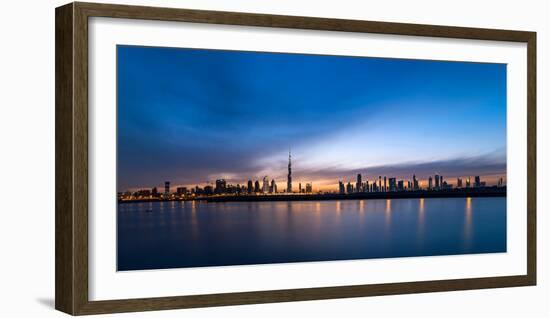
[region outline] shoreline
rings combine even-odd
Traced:
[[[259,195],[232,195],[169,199],[170,200],[158,199],[146,199],[118,201],[119,204],[149,202],[195,201],[218,202],[256,202],[279,201],[316,201],[339,200],[349,200],[390,199],[432,198],[449,198],[472,197],[506,197],[507,192],[505,187],[501,188],[487,188],[477,189],[473,188],[467,189],[459,189],[443,191],[428,191],[424,190],[414,191],[390,192],[369,192],[345,194],[303,194]]]

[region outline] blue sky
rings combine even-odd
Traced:
[[[289,146],[292,150],[294,180],[330,188],[340,180],[352,180],[358,172],[369,178],[380,174],[408,179],[415,173],[421,179],[435,173],[444,174],[447,179],[471,175],[482,175],[489,179],[506,174],[506,64],[497,64],[354,57],[130,46],[117,46],[118,72],[118,190],[157,186],[168,180],[175,185],[203,185],[218,178],[225,178],[236,184],[268,175],[282,185],[286,180],[286,168]]]

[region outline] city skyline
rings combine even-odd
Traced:
[[[159,191],[160,187],[154,186],[150,188],[129,189],[118,194],[119,199],[128,200],[140,196],[172,198],[174,194],[182,197],[190,195],[240,194],[244,195],[257,194],[336,193],[342,194],[376,192],[425,191],[441,191],[459,189],[494,187],[506,187],[506,181],[505,176],[493,176],[496,180],[493,185],[482,176],[477,175],[455,176],[450,178],[438,173],[429,176],[426,180],[422,180],[414,173],[411,178],[399,178],[383,175],[363,178],[363,173],[358,173],[355,177],[355,181],[341,178],[334,186],[314,188],[313,182],[298,182],[297,189],[293,186],[293,181],[291,165],[291,153],[289,149],[286,183],[286,188],[279,190],[277,183],[282,183],[266,175],[262,178],[252,178],[242,182],[233,182],[224,178],[216,179],[215,183],[210,181],[203,185],[171,185],[170,181],[164,181],[164,191]]]
[[[221,178],[233,183],[246,183],[249,178],[261,180],[266,175],[278,184],[279,189],[287,188],[287,163],[285,159],[289,145],[292,149],[293,189],[300,183],[311,182],[315,189],[337,189],[339,180],[351,181],[358,172],[366,179],[383,175],[404,179],[414,174],[423,184],[434,173],[445,175],[450,182],[459,177],[479,175],[490,183],[496,183],[500,177],[506,178],[506,67],[502,64],[495,64],[302,55],[290,54],[119,46],[118,142],[117,157],[117,190],[122,191],[162,185],[163,180],[171,180],[173,185],[188,186],[203,185]],[[204,74],[207,69],[216,76]]]

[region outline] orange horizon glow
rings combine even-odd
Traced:
[[[293,193],[299,193],[299,183],[304,190],[307,183],[312,183],[312,192],[339,192],[339,185],[338,180],[330,179],[318,179],[311,181],[299,181],[293,180],[292,185]],[[486,182],[487,186],[497,185],[500,178],[504,179],[502,184],[506,185],[507,183],[506,175],[480,175],[481,182]],[[189,191],[197,186],[203,188],[209,185],[215,187],[215,182],[208,182],[210,183],[188,184],[170,184],[170,190],[175,193],[175,189],[179,187],[186,187]],[[454,187],[457,187],[457,178],[462,178],[463,187],[466,187],[466,181],[469,176],[447,177],[444,176],[444,182],[446,182]],[[156,187],[160,193],[164,192],[164,184],[150,187],[136,187],[128,189],[127,191],[136,191],[145,189],[149,190]],[[285,180],[275,180],[278,189],[277,193],[285,193],[287,181]],[[225,179],[228,184],[234,185],[247,186],[248,180],[238,182],[231,179]],[[424,189],[428,187],[428,178],[418,179],[419,183],[419,186]],[[357,177],[341,179],[345,186],[348,182],[355,186]],[[363,182],[369,181],[370,185],[374,180],[378,185],[378,178],[369,178],[363,177]],[[412,178],[410,179],[397,179],[397,181],[404,180],[406,186],[407,180],[412,182]],[[474,175],[470,176],[472,187],[474,183]],[[389,177],[387,176],[386,184],[389,188]],[[262,182],[263,181],[258,179],[261,188]],[[382,175],[382,186],[384,183]]]

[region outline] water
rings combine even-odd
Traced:
[[[446,198],[439,199],[350,200],[336,201],[249,202],[208,203],[202,202],[167,202],[118,204],[118,270],[129,270],[297,262],[439,255],[506,252],[506,198]]]

